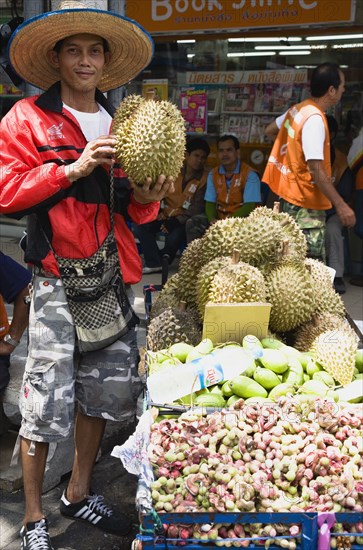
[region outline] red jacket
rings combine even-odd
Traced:
[[[0,129],[0,212],[18,218],[28,215],[28,233],[25,260],[59,276],[56,260],[41,229],[44,229],[53,248],[60,257],[83,258],[92,255],[102,243],[110,230],[109,191],[110,181],[107,168],[98,167],[88,176],[71,183],[65,175],[65,165],[72,163],[79,158],[87,142],[76,119],[68,112],[63,111],[59,85],[56,84],[43,94],[18,101],[10,112],[2,119]],[[135,201],[126,174],[115,164],[114,174],[115,196],[115,231],[122,271],[125,283],[137,283],[141,278],[141,263],[134,238],[126,222],[131,220],[138,224],[153,221],[157,216],[160,205],[157,201],[143,206]],[[114,109],[98,90],[95,98],[112,116]]]

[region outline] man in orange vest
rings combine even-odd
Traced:
[[[281,200],[282,210],[289,213],[297,222],[305,234],[307,240],[309,256],[325,261],[325,234],[326,210],[334,206],[342,226],[352,227],[355,223],[355,214],[339,194],[332,182],[331,174],[330,141],[325,111],[339,102],[344,91],[345,81],[344,74],[335,63],[323,63],[313,70],[310,85],[311,97],[293,106],[284,114],[268,125],[265,132],[268,137],[276,138],[262,179]]]
[[[217,149],[220,165],[214,168],[209,172],[205,196],[205,214],[200,214],[188,220],[186,229],[188,242],[203,235],[208,226],[218,220],[230,217],[246,217],[261,200],[261,181],[254,169],[240,159],[240,144],[236,136],[229,134],[224,134],[217,139]]]
[[[7,387],[10,377],[9,373],[10,361],[10,355],[20,343],[20,340],[28,324],[28,305],[23,301],[29,294],[28,286],[31,279],[31,274],[23,266],[16,262],[9,256],[0,251],[0,391]],[[9,326],[8,317],[3,300],[14,305],[12,320]]]
[[[162,271],[161,262],[162,256],[168,256],[168,263],[172,263],[178,250],[186,241],[186,223],[193,216],[198,214],[204,210],[204,195],[208,171],[204,167],[211,149],[204,138],[194,138],[187,142],[184,166],[174,184],[175,191],[166,195],[162,202],[157,221],[139,225],[134,224],[133,230],[141,245],[145,263],[143,274],[159,273]],[[156,241],[156,235],[161,232],[165,235],[165,245],[160,251]]]

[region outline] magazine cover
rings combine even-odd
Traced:
[[[249,138],[250,143],[257,143],[261,144],[264,143],[268,143],[268,139],[265,135],[265,128],[269,123],[273,121],[275,117],[270,115],[253,115],[251,118],[251,122]]]
[[[242,86],[238,85],[230,86],[227,87],[225,93],[225,97],[224,112],[254,112],[255,94],[255,86],[246,84]]]
[[[231,115],[226,117],[223,133],[232,134],[236,136],[239,139],[240,143],[248,143],[252,116],[248,115]]]

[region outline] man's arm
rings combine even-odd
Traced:
[[[266,126],[265,130],[265,134],[270,140],[274,141],[279,131],[279,127],[277,125],[275,120]]]
[[[28,324],[29,309],[28,305],[24,303],[24,298],[28,296],[29,292],[28,286],[26,286],[18,293],[14,301],[13,316],[12,321],[9,328],[8,333],[14,340],[20,341],[23,334]],[[0,355],[9,355],[14,351],[15,347],[9,343],[0,340]]]
[[[312,175],[314,183],[318,188],[332,203],[343,226],[352,227],[356,224],[356,220],[354,212],[343,199],[332,184],[331,179],[326,173],[323,166],[323,161],[319,160],[308,160],[307,162],[309,170]]]

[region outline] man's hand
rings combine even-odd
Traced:
[[[354,226],[356,222],[356,217],[354,212],[349,206],[347,203],[343,202],[343,203],[336,206],[336,212],[340,221],[342,225],[347,227],[349,228]]]
[[[174,178],[170,176],[167,177],[163,175],[160,175],[157,180],[154,186],[151,188],[152,183],[152,179],[149,177],[145,179],[143,186],[134,185],[133,190],[135,200],[141,204],[148,204],[148,203],[161,201],[168,193],[172,193],[174,190]]]
[[[71,182],[73,182],[92,173],[97,166],[105,164],[110,166],[114,164],[115,147],[116,141],[115,136],[111,135],[104,135],[87,143],[79,159],[73,163],[65,167],[65,171],[66,175]]]

